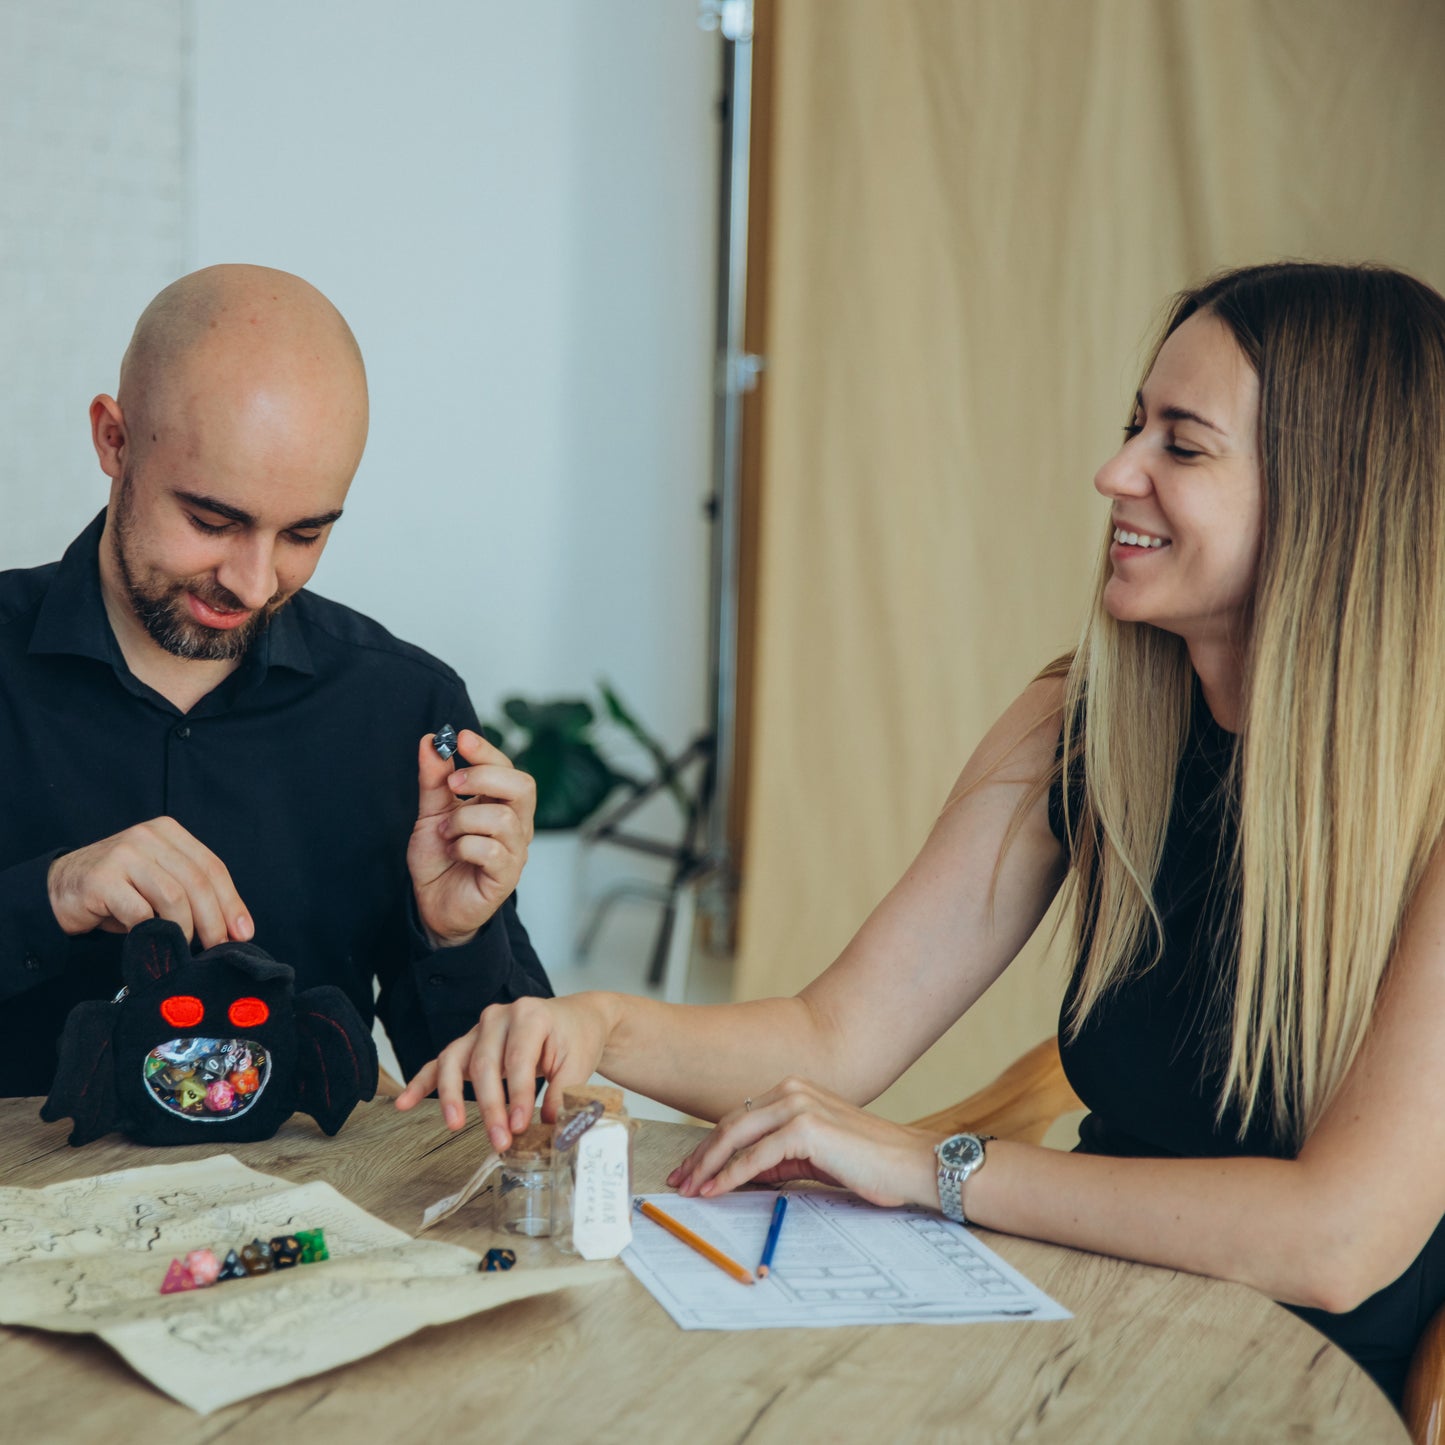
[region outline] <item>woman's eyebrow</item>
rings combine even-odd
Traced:
[[[1170,421],[1193,421],[1206,427],[1227,439],[1230,435],[1225,429],[1201,414],[1185,408],[1171,405],[1163,407],[1158,414],[1162,419]],[[1135,395],[1137,409],[1147,412],[1141,391]]]

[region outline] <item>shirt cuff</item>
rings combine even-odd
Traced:
[[[73,940],[61,929],[50,902],[47,882],[50,865],[67,850],[60,848],[0,871],[0,997],[10,997],[41,985],[64,972],[70,960]]]

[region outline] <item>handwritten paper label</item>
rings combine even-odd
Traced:
[[[419,1234],[459,1210],[477,1194],[490,1177],[502,1165],[500,1157],[493,1155],[484,1162],[462,1188],[455,1193],[435,1202],[424,1211],[422,1222],[416,1233]]]
[[[584,1259],[593,1260],[616,1257],[632,1240],[630,1200],[629,1131],[625,1122],[604,1117],[583,1135],[577,1146],[572,1238],[576,1250]]]

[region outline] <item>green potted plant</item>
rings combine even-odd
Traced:
[[[502,703],[500,722],[482,724],[482,733],[536,781],[537,801],[534,835],[519,890],[524,920],[540,957],[550,971],[565,971],[574,966],[577,927],[580,914],[581,830],[620,789],[636,798],[655,778],[671,792],[686,818],[689,800],[670,768],[667,752],[634,717],[608,683],[599,683],[601,710],[583,697],[540,701],[511,696]],[[606,722],[652,763],[652,778],[640,778],[619,769],[599,747],[599,729]]]
[[[620,787],[635,792],[646,786],[645,781],[621,771],[600,752],[593,730],[598,720],[596,708],[584,697],[540,702],[512,696],[502,703],[503,724],[483,723],[482,733],[510,757],[515,766],[533,776],[537,787],[536,830],[542,832],[574,830],[586,823]],[[598,683],[606,717],[646,753],[662,777],[669,762],[665,750],[634,717],[607,682]],[[685,812],[688,803],[675,779],[669,779],[669,788]]]

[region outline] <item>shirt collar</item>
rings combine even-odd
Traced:
[[[104,509],[70,545],[58,565],[39,609],[28,650],[33,654],[64,654],[84,656],[106,663],[112,662],[115,646],[100,587],[98,549],[106,515]]]
[[[99,574],[99,546],[107,512],[103,509],[63,553],[40,607],[28,649],[31,654],[56,654],[82,656],[106,663],[129,675],[105,610]],[[270,667],[277,666],[311,676],[315,670],[311,649],[290,604],[274,616],[253,645],[240,671],[260,682]]]

